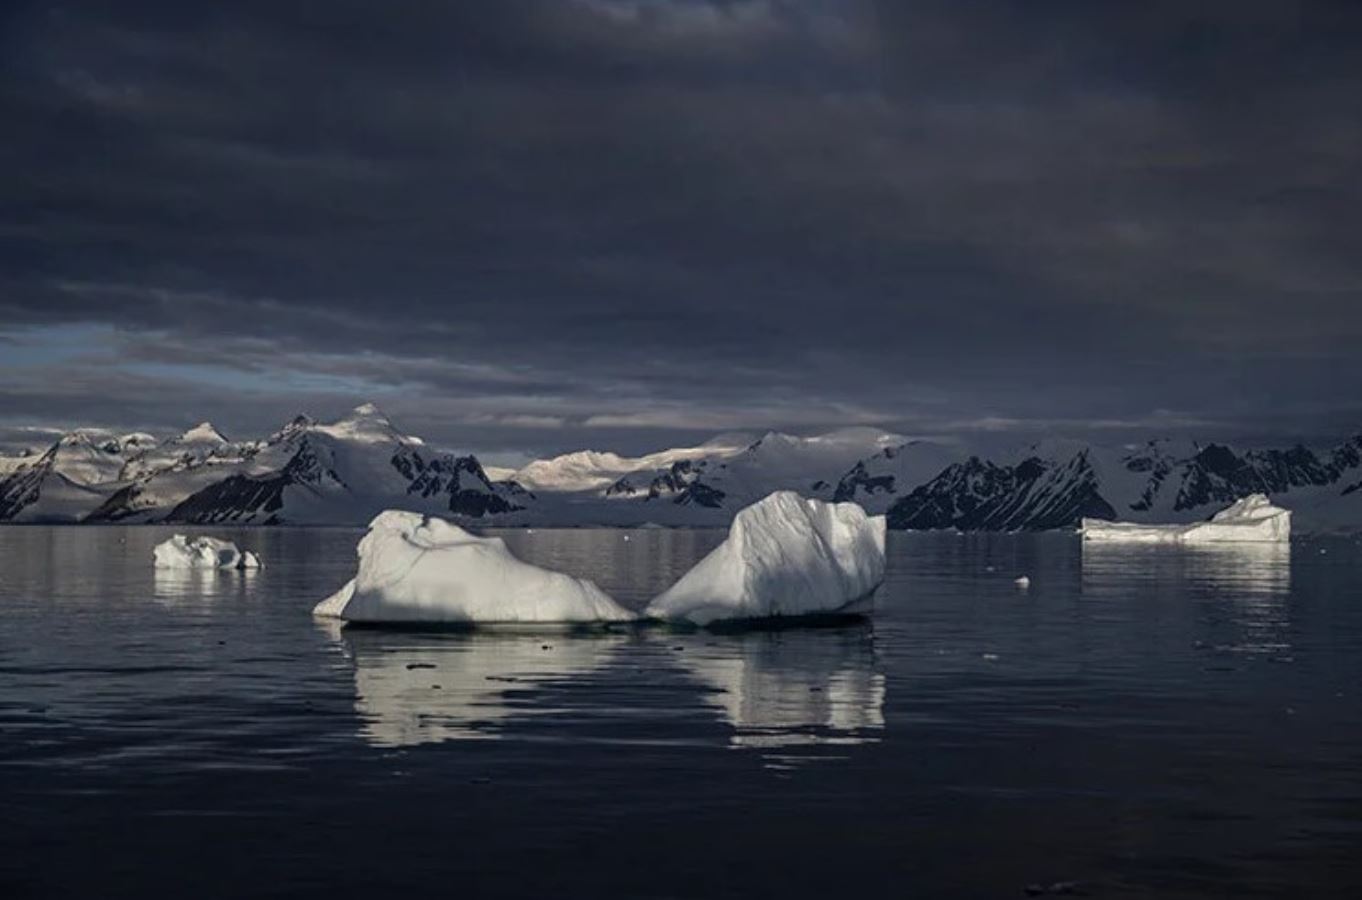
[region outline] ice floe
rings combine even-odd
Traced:
[[[254,552],[241,550],[231,541],[205,536],[190,538],[177,534],[168,540],[156,545],[153,551],[156,568],[169,569],[259,569],[262,563]]]
[[[1275,506],[1264,494],[1254,494],[1237,501],[1213,516],[1209,521],[1187,524],[1153,525],[1099,520],[1086,518],[1082,520],[1082,535],[1085,542],[1177,543],[1186,544],[1257,542],[1284,542],[1290,539],[1291,511]]]

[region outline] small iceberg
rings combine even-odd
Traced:
[[[358,547],[359,566],[355,578],[314,608],[314,615],[370,624],[580,623],[629,621],[638,618],[591,582],[531,565],[513,556],[500,537],[478,537],[440,518],[390,509],[376,516]]]
[[[1238,501],[1216,514],[1208,521],[1189,524],[1148,525],[1083,518],[1080,531],[1085,542],[1113,542],[1199,544],[1257,542],[1289,542],[1291,511],[1275,506],[1264,494],[1253,494]]]
[[[885,567],[885,516],[871,517],[856,503],[830,503],[809,499],[788,491],[776,492],[737,513],[727,538],[669,589],[654,599],[645,612],[650,617],[667,620],[683,620],[701,626],[724,620],[764,619],[836,612],[870,596],[883,580]]]
[[[241,550],[231,541],[204,536],[190,539],[183,535],[178,534],[155,546],[153,551],[156,569],[261,569],[261,563],[256,553]]]

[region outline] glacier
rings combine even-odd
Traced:
[[[1217,513],[1208,521],[1186,524],[1144,524],[1083,518],[1080,531],[1085,542],[1162,543],[1197,544],[1257,542],[1285,542],[1290,540],[1291,511],[1274,505],[1265,494],[1253,494],[1238,501]]]
[[[389,509],[375,517],[357,548],[359,563],[356,577],[313,609],[315,615],[359,623],[424,624],[594,623],[630,621],[639,618],[590,581],[531,565],[513,556],[500,537],[478,537],[439,517]]]
[[[885,517],[868,515],[855,503],[831,503],[805,498],[791,491],[777,491],[738,512],[725,540],[674,584],[651,602],[644,613],[652,618],[687,622],[702,626],[726,620],[754,620],[835,612],[870,596],[883,580],[885,568]]]
[[[155,546],[153,552],[155,568],[165,569],[261,569],[261,563],[257,555],[249,550],[243,551],[231,541],[205,536],[190,539],[180,533]]]

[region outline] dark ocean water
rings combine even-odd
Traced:
[[[312,621],[309,608],[351,574],[356,530],[213,530],[259,552],[267,568],[255,573],[162,573],[149,565],[161,528],[0,528],[0,897],[468,896],[473,897],[1019,897],[1030,891],[1140,897],[1359,897],[1362,893],[1362,549],[1350,537],[1301,541],[1288,548],[1085,550],[1073,536],[891,535],[888,579],[869,621],[845,627],[718,635],[630,629],[604,634],[342,632]],[[594,579],[627,604],[640,606],[721,539],[717,532],[580,530],[506,534],[523,558]]]

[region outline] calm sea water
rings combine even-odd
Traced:
[[[1139,897],[1358,897],[1362,881],[1362,552],[1353,539],[1302,541],[1288,548],[1084,550],[1073,536],[891,535],[888,580],[867,623],[846,627],[720,635],[627,629],[599,635],[342,631],[313,622],[309,608],[349,577],[358,532],[340,529],[215,531],[259,552],[267,568],[255,573],[163,573],[149,565],[160,528],[0,528],[0,896],[369,896],[702,897],[1018,897],[1029,891]],[[721,539],[715,531],[541,531],[505,535],[523,558],[593,578],[627,604],[640,606]]]

